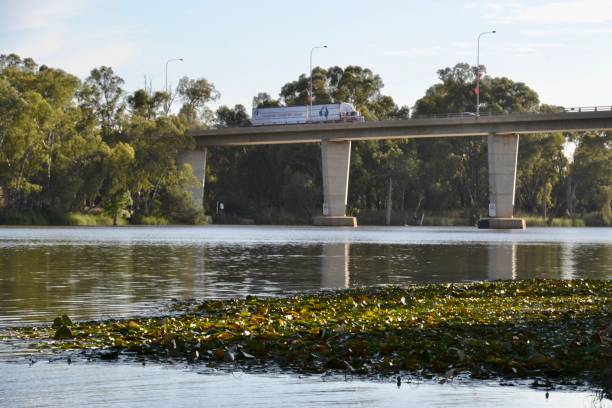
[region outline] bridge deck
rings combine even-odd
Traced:
[[[194,137],[200,146],[219,146],[269,144],[308,143],[324,140],[335,141],[444,137],[485,136],[492,133],[501,134],[513,134],[563,132],[598,130],[612,130],[612,110],[595,112],[573,112],[530,114],[519,114],[473,117],[423,118],[404,120],[378,121],[359,123],[336,123],[272,126],[193,130],[188,133]]]

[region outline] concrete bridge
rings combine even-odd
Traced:
[[[597,108],[577,108],[558,113],[484,115],[479,117],[462,115],[357,123],[335,123],[194,130],[189,133],[197,142],[197,150],[182,152],[179,156],[179,165],[189,163],[201,184],[192,190],[194,201],[202,209],[203,203],[207,146],[231,146],[300,143],[321,143],[324,202],[322,208],[322,215],[315,217],[314,224],[332,226],[357,226],[356,219],[346,214],[351,145],[351,141],[391,139],[455,137],[481,136],[488,138],[489,190],[489,218],[479,225],[490,228],[525,228],[524,220],[514,217],[515,187],[519,134],[612,130],[612,107]]]

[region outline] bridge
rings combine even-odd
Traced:
[[[321,143],[324,202],[322,206],[322,214],[313,220],[315,225],[338,226],[357,226],[356,218],[346,215],[350,160],[351,142],[365,140],[487,136],[489,176],[489,218],[478,224],[486,228],[525,228],[524,220],[514,217],[514,206],[517,159],[520,134],[612,130],[612,107],[572,108],[563,112],[549,113],[495,114],[477,116],[460,114],[397,120],[356,123],[333,123],[192,130],[188,133],[196,140],[197,149],[179,153],[179,165],[189,163],[200,184],[191,191],[195,203],[202,209],[204,189],[207,146],[232,146],[297,143]]]

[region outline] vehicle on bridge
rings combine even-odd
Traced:
[[[325,104],[312,106],[312,113],[309,120],[308,112],[311,107],[307,106],[277,107],[271,108],[254,108],[252,112],[252,117],[251,121],[253,126],[295,124],[316,123],[345,122],[364,122],[363,116],[356,110],[352,104],[346,103],[338,104]]]

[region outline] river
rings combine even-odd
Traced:
[[[452,227],[361,227],[356,229],[303,227],[207,226],[203,227],[56,227],[0,227],[0,328],[50,323],[55,316],[65,313],[77,320],[162,314],[173,299],[225,298],[250,295],[273,296],[319,289],[421,282],[461,282],[498,279],[548,278],[575,279],[579,278],[612,279],[612,228],[531,228],[524,231],[492,231]],[[212,406],[238,405],[265,406],[273,400],[283,406],[322,406],[344,404],[354,406],[450,406],[516,406],[512,401],[523,401],[530,406],[592,406],[593,393],[582,391],[553,392],[547,400],[542,392],[523,387],[503,387],[475,382],[456,384],[408,384],[398,389],[393,382],[272,375],[203,373],[196,367],[136,367],[122,364],[39,362],[31,366],[4,345],[0,365],[0,401],[10,401],[10,406],[52,406],[89,405],[108,400],[115,405],[138,406],[188,406],[207,403]],[[29,389],[58,397],[29,403]],[[60,396],[68,391],[72,400]],[[132,402],[120,399],[138,397]],[[610,401],[598,401],[606,407]]]

